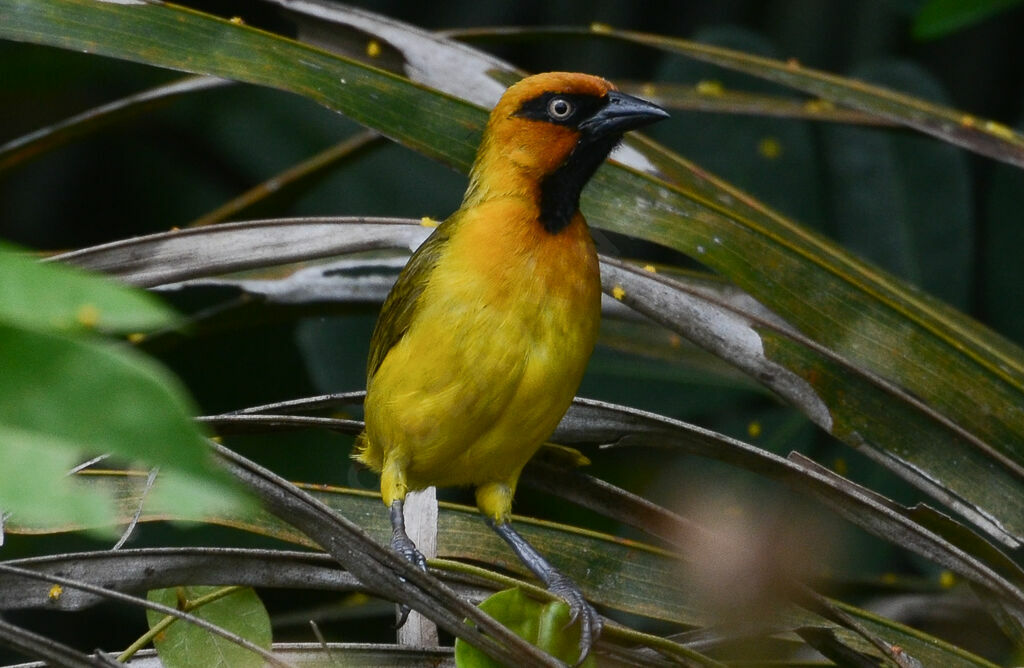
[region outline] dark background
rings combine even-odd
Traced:
[[[1018,256],[1023,238],[1024,182],[1021,171],[909,132],[789,120],[676,111],[672,121],[650,130],[656,139],[793,217],[966,311],[1018,343],[1024,342],[1024,270]],[[177,100],[0,174],[0,238],[38,249],[76,248],[181,225],[358,130],[355,124],[302,98],[247,86],[232,86]],[[920,1],[822,2],[818,0],[663,2],[604,1],[487,3],[463,0],[443,3],[383,2],[352,3],[428,29],[498,25],[586,25],[592,22],[704,41],[876,82],[1015,127],[1021,127],[1024,80],[1023,9],[1014,8],[937,40],[920,41],[910,33]],[[183,377],[206,413],[331,391],[361,389],[366,348],[376,311],[368,307],[333,313],[234,310],[191,339],[168,341],[150,350]],[[745,438],[779,453],[799,449],[904,502],[907,490],[855,454],[819,435],[803,417],[729,376],[707,371],[687,357],[669,361],[629,354],[605,344],[595,356],[580,394],[645,408]],[[0,42],[0,144],[81,111],[178,77],[178,73],[48,48]],[[388,145],[342,167],[276,215],[386,215],[443,218],[458,205],[466,179],[401,147]],[[760,81],[650,50],[596,41],[552,40],[482,45],[527,71],[582,70],[620,81],[720,82],[730,89],[777,94],[789,92]],[[611,453],[595,457],[595,473],[659,501],[685,505],[703,489],[765,504],[763,485],[722,467],[690,459],[664,463],[653,454]],[[375,488],[374,477],[353,472],[344,459],[350,442],[340,437],[304,434],[296,437],[240,440],[232,445],[297,479]],[[76,639],[83,648],[124,646],[141,631],[137,611],[110,607],[84,617],[101,625],[68,625],[69,617],[39,614],[25,619]],[[856,532],[844,537],[836,571],[933,577],[935,568]],[[132,544],[249,544],[249,538],[211,529],[184,531],[146,526]],[[105,545],[76,537],[10,538],[5,557]],[[288,29],[252,3],[191,3],[257,25]],[[540,495],[518,498],[516,512],[575,521],[579,515]],[[173,297],[186,313],[223,303],[230,295],[204,293]],[[312,606],[317,601],[265,592],[272,609]],[[341,639],[366,640],[371,627],[340,624],[334,631]],[[651,250],[610,238],[624,255]]]

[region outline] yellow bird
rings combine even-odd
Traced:
[[[391,513],[394,550],[425,570],[426,562],[404,530],[403,501],[408,491],[433,486],[474,486],[479,510],[529,569],[570,606],[572,618],[581,620],[581,661],[600,632],[601,621],[576,584],[553,567],[511,526],[511,502],[522,468],[554,430],[571,403],[595,344],[600,316],[600,275],[594,244],[578,206],[581,190],[625,132],[668,117],[659,106],[619,92],[604,79],[584,74],[555,72],[529,76],[508,89],[492,112],[470,174],[470,182],[460,208],[437,227],[409,261],[386,300],[370,342],[364,429],[357,442],[356,458],[381,475],[381,494]]]

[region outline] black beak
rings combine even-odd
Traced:
[[[608,101],[599,111],[578,125],[580,129],[593,136],[621,135],[628,131],[668,118],[669,114],[662,108],[645,100],[612,90],[608,95]]]

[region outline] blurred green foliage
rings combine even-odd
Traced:
[[[932,39],[941,37],[978,23],[1009,8],[1019,5],[1021,0],[972,0],[968,1],[958,0],[926,0],[918,10],[913,26],[913,36],[922,39]]]

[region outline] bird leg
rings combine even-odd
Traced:
[[[487,524],[506,541],[518,557],[546,586],[549,591],[565,601],[570,609],[570,626],[578,619],[581,626],[579,646],[580,654],[577,665],[585,660],[601,631],[603,623],[601,617],[587,601],[576,583],[553,566],[524,538],[514,529],[510,522],[497,523],[488,517]]]
[[[395,499],[390,506],[390,518],[393,529],[391,544],[392,549],[405,559],[424,572],[427,572],[427,565],[425,557],[418,549],[406,532],[404,514],[403,503],[402,499]],[[400,604],[399,618],[396,624],[396,628],[401,628],[405,623],[410,613],[410,608],[404,604]]]
[[[404,558],[424,572],[428,572],[425,558],[408,535],[405,528],[403,501],[395,499],[390,506],[390,518],[393,529],[393,533],[391,541],[391,547]]]

